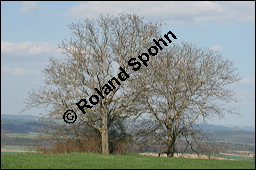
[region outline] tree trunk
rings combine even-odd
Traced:
[[[169,136],[169,138],[167,144],[167,153],[166,151],[167,157],[174,157],[175,149],[176,136],[174,134],[173,136]]]
[[[168,147],[167,151],[166,155],[167,153],[167,157],[174,157],[175,150],[174,147],[174,143],[176,142],[172,142],[168,145],[167,149]]]
[[[172,129],[167,126],[166,125],[167,130],[167,134],[166,134],[168,138],[167,139],[167,152],[166,150],[167,157],[174,157],[175,147],[174,148],[176,140],[176,135],[174,133]]]
[[[107,114],[105,113],[102,118],[102,121],[103,125],[101,134],[102,138],[102,154],[109,154],[109,138],[108,133],[107,118]]]
[[[109,147],[108,132],[108,128],[103,128],[102,133],[102,154],[109,154]]]

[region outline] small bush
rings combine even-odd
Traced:
[[[80,152],[97,153],[101,153],[101,139],[98,137],[85,137],[87,138],[79,139],[75,139],[71,140],[71,139],[64,141],[54,143],[51,149],[51,153],[65,153]]]
[[[50,153],[49,149],[48,149],[44,146],[37,146],[37,152],[44,153],[45,154]]]
[[[92,136],[90,137],[86,137],[82,139],[70,139],[63,141],[55,142],[48,150],[46,147],[42,147],[42,146],[37,147],[37,151],[43,153],[51,153],[56,154],[56,153],[60,154],[61,153],[65,153],[65,154],[74,152],[85,153],[101,153],[101,137],[96,137]],[[126,152],[127,147],[126,146],[126,142],[120,141],[111,141],[109,145],[111,155],[112,154],[125,154]]]

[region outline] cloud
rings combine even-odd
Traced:
[[[59,55],[61,54],[61,50],[56,48],[56,47],[51,45],[48,43],[43,43],[37,44],[30,42],[14,43],[3,41],[1,41],[1,52],[7,53],[15,55],[31,55],[48,54]]]
[[[39,85],[41,83],[38,81],[34,81],[33,80],[32,85]]]
[[[221,45],[217,44],[212,47],[210,49],[214,51],[222,51],[223,49],[223,47]]]
[[[245,85],[255,85],[255,79],[249,78],[245,78],[241,80],[240,79],[239,83]]]
[[[38,12],[41,8],[41,6],[39,6],[38,7],[37,2],[33,1],[26,1],[24,2],[23,3],[21,9],[18,11],[21,13],[33,13]]]
[[[234,89],[236,91],[240,106],[241,105],[246,105],[255,106],[255,79],[253,78],[243,78],[238,82],[233,84],[232,89]]]
[[[115,2],[117,1],[104,1],[99,2],[94,1],[80,4],[72,7],[67,11],[67,15],[77,18],[86,18],[97,17],[101,14],[111,14],[115,15],[123,11],[126,13],[134,13],[152,20],[163,20],[168,23],[184,24],[185,23],[198,23],[208,21],[217,21],[230,22],[234,21],[245,22],[254,22],[255,18],[255,2],[230,2],[188,1],[177,2],[173,1],[159,2],[145,2],[141,1],[137,2],[135,1],[129,2],[121,1]]]
[[[233,86],[237,87],[240,86],[245,86],[243,87],[248,86],[254,87],[255,85],[255,79],[253,78],[242,78],[241,80],[233,84]],[[239,87],[238,89],[242,90],[240,89],[246,89],[247,91],[247,88],[243,88]]]
[[[15,76],[20,76],[35,75],[40,75],[41,73],[40,71],[28,69],[18,68],[12,68],[4,66],[1,66],[1,74],[9,74]]]
[[[223,9],[223,16],[222,20],[233,20],[241,22],[255,22],[255,2],[236,1],[231,2],[231,1],[229,2],[218,2],[222,5]]]

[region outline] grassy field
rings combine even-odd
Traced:
[[[123,155],[105,155],[86,153],[59,154],[37,154],[29,153],[23,154],[13,154],[1,153],[1,168],[8,169],[36,169],[40,168],[51,169],[127,169],[125,168],[134,169],[198,169],[254,169],[255,167],[254,162],[240,161],[217,160],[197,159],[175,158],[141,156],[133,154]]]
[[[238,160],[251,161],[252,161],[252,157],[244,156],[230,155],[219,154],[215,156],[218,156],[216,157],[226,158]]]
[[[36,147],[28,146],[18,146],[8,145],[4,145],[0,147],[2,148],[1,149],[16,150],[20,150],[33,151],[31,150],[35,151],[36,149]]]
[[[25,138],[36,138],[37,136],[37,134],[30,134],[16,133],[5,133],[3,134],[9,137]]]

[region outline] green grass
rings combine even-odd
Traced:
[[[10,169],[36,169],[40,168],[51,169],[128,169],[169,169],[216,169],[251,169],[255,168],[254,162],[239,161],[217,160],[210,159],[212,160],[177,158],[154,157],[146,156],[141,156],[133,154],[123,155],[105,155],[86,153],[59,154],[38,154],[32,153],[20,154],[11,154],[1,153],[1,168]]]
[[[7,153],[8,154],[17,154],[17,152],[1,152],[1,154]]]

